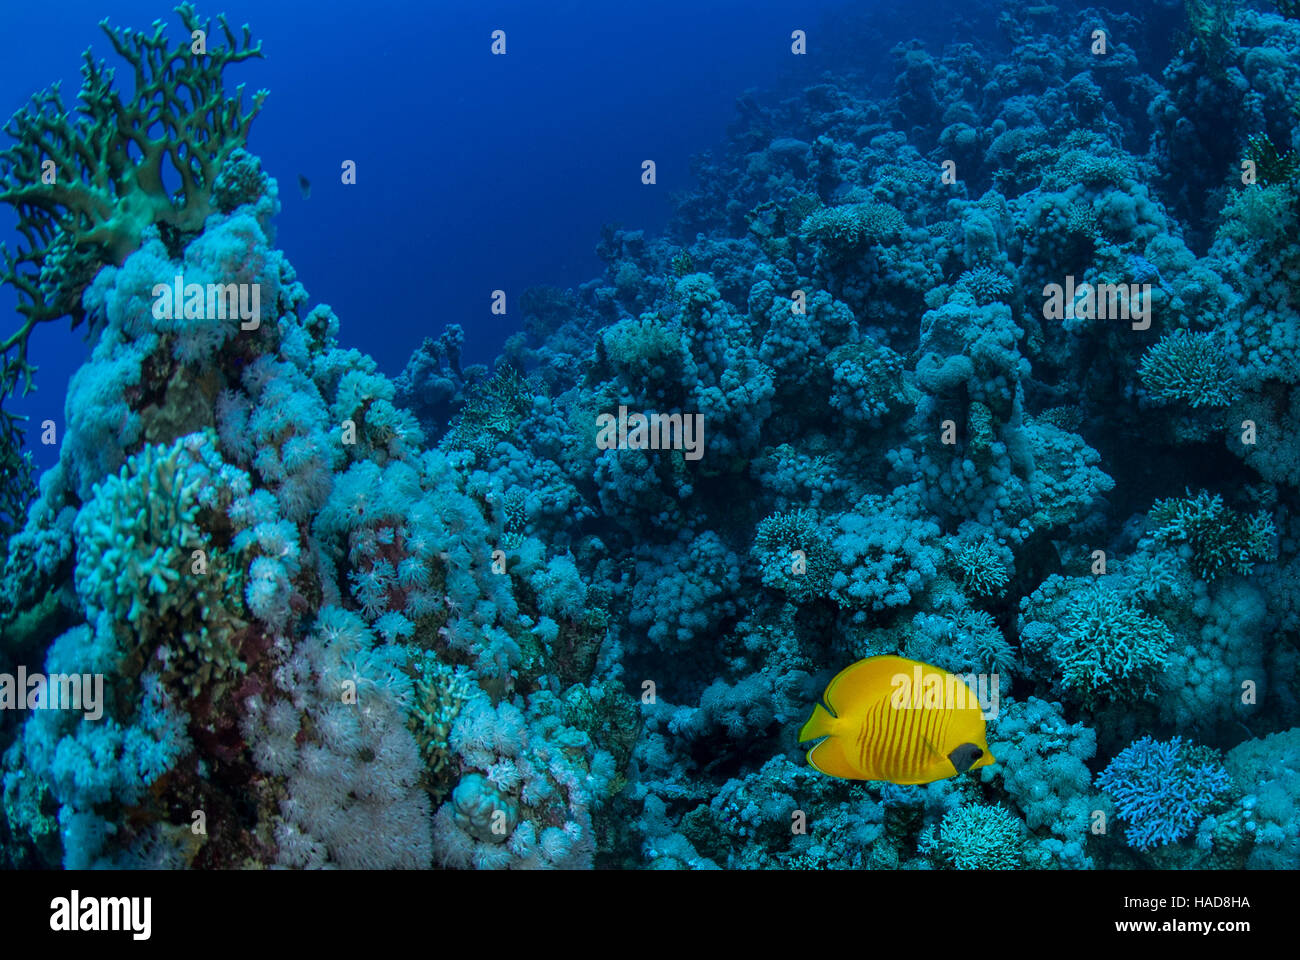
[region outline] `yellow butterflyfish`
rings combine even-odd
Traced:
[[[898,656],[875,656],[858,661],[841,671],[828,685],[822,699],[800,731],[799,743],[821,738],[807,753],[807,761],[818,770],[836,778],[886,781],[898,784],[922,784],[954,776],[996,762],[986,740],[985,720],[976,695],[960,677],[934,666]]]

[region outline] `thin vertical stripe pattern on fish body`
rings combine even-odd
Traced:
[[[986,740],[983,715],[973,692],[961,678],[927,664],[893,655],[862,659],[841,672],[827,686],[823,704],[818,704],[800,733],[800,742],[819,740],[808,752],[809,763],[828,775],[849,779],[880,780],[903,784],[928,783],[995,762]]]

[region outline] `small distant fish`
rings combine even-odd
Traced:
[[[303,197],[305,199],[309,198],[311,193],[311,184],[307,177],[299,173],[297,178],[299,187]]]
[[[824,737],[806,753],[809,764],[827,775],[845,779],[886,781],[898,784],[921,784],[947,778],[996,762],[987,742],[984,717],[974,691],[956,675],[919,661],[895,656],[877,656],[864,659],[842,670],[828,685],[822,699],[800,732],[799,743]]]

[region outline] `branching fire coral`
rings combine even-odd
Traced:
[[[249,26],[238,39],[222,17],[218,21],[228,46],[207,46],[210,23],[201,21],[189,2],[175,8],[189,37],[170,48],[160,20],[151,34],[100,25],[116,51],[132,69],[135,94],[127,100],[114,85],[114,69],[85,52],[76,118],[66,109],[57,87],[38,94],[4,128],[16,143],[0,153],[0,201],[16,209],[23,243],[15,252],[4,250],[0,280],[16,288],[23,325],[0,342],[0,354],[15,350],[30,389],[32,369],[27,361],[27,340],[35,324],[68,315],[81,320],[80,292],[101,264],[120,264],[139,246],[144,228],[157,223],[178,239],[196,234],[216,208],[213,189],[227,162],[245,143],[250,126],[267,94],[259,90],[245,112],[241,85],[232,97],[225,94],[222,77],[228,65],[262,55],[260,42],[252,42]]]

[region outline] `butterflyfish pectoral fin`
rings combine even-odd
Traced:
[[[833,731],[836,718],[825,707],[819,703],[814,706],[813,713],[801,729],[798,740],[801,743],[811,740],[831,735]]]

